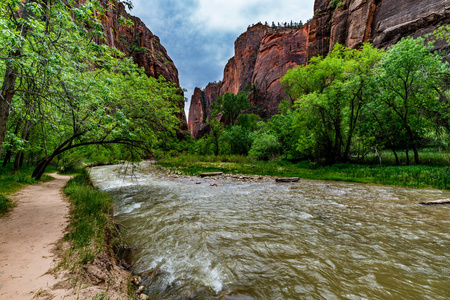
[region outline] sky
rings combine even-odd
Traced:
[[[132,0],[134,7],[129,13],[140,18],[154,34],[158,36],[178,69],[181,87],[187,89],[185,96],[189,100],[186,104],[186,113],[188,113],[190,99],[195,87],[203,88],[210,82],[222,80],[224,67],[228,61],[234,54],[234,42],[241,34],[247,30],[248,26],[260,22],[277,23],[294,21],[298,23],[301,19],[304,23],[313,16],[314,0]]]

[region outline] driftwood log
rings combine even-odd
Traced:
[[[218,176],[223,175],[223,172],[212,172],[210,173],[200,173],[200,177],[207,177]]]
[[[277,177],[276,182],[297,182],[301,179],[297,177],[288,177],[286,178],[278,178]]]
[[[443,200],[431,201],[426,202],[422,202],[419,204],[426,205],[435,205],[450,204],[450,199],[441,199]]]

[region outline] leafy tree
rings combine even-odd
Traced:
[[[244,127],[239,125],[234,125],[228,127],[222,131],[220,136],[219,141],[220,154],[230,154],[247,155],[250,148],[252,144],[252,140],[250,136],[250,131]]]
[[[281,146],[276,136],[270,133],[266,132],[258,132],[255,136],[250,150],[249,152],[249,156],[258,160],[268,160],[278,155],[280,150]]]
[[[332,52],[326,58],[318,57],[312,58],[308,65],[289,70],[282,80],[288,94],[291,98],[295,99],[296,119],[294,126],[299,132],[298,150],[303,155],[310,154],[319,159],[324,159],[328,163],[347,161],[349,158],[355,130],[359,123],[361,110],[370,96],[366,92],[366,87],[374,65],[381,58],[381,51],[373,48],[370,44],[366,44],[359,50],[350,50],[337,44]]]
[[[438,101],[440,94],[438,88],[441,84],[448,67],[447,63],[443,63],[442,59],[439,55],[432,53],[430,46],[425,45],[423,38],[414,39],[410,38],[402,40],[388,50],[379,67],[376,72],[376,86],[379,91],[376,95],[376,100],[379,106],[383,109],[388,109],[393,112],[396,121],[401,125],[407,136],[407,147],[412,149],[414,153],[414,160],[416,164],[420,164],[418,148],[426,130],[431,125],[429,115],[431,113],[441,111],[449,112],[449,107],[448,103]]]
[[[217,114],[222,113],[226,125],[234,124],[240,114],[244,111],[250,108],[250,104],[247,93],[243,92],[238,93],[237,95],[227,92],[223,96],[219,96],[216,102],[214,102],[212,106],[212,110]]]
[[[257,115],[252,113],[248,114],[244,113],[242,115],[241,113],[237,119],[238,123],[238,124],[250,131],[254,131],[257,130],[257,126],[258,120],[259,122],[261,118]]]
[[[24,13],[20,16],[19,11],[22,4],[18,1],[7,1],[5,6],[2,2],[0,25],[4,29],[0,37],[6,46],[0,49],[0,53],[6,60],[0,60],[0,73],[5,76],[4,83],[11,81],[8,74],[12,72],[17,82],[8,86],[13,96],[8,101],[4,101],[15,114],[15,119],[20,121],[22,133],[22,140],[32,139],[33,149],[41,158],[33,174],[34,178],[40,178],[48,165],[59,155],[77,148],[92,145],[123,144],[132,156],[146,155],[168,135],[174,135],[179,122],[175,115],[179,111],[170,99],[181,101],[182,97],[178,87],[161,79],[150,78],[129,59],[125,59],[120,51],[91,42],[102,37],[102,26],[97,17],[102,8],[98,2],[87,2],[76,7],[70,7],[59,1],[48,7],[46,1],[30,1],[25,3]],[[15,28],[22,24],[28,24],[27,36],[20,35]],[[15,137],[20,132],[15,130]],[[15,51],[21,55],[15,56]],[[2,117],[2,122],[8,119]],[[3,95],[7,94],[3,88]]]
[[[281,154],[285,155],[285,159],[296,159],[300,157],[300,153],[297,149],[297,144],[300,138],[299,132],[294,129],[295,116],[295,112],[291,108],[290,101],[284,100],[279,107],[280,114],[272,116],[272,118],[268,121],[267,126],[268,131],[276,136],[280,144],[281,148]]]

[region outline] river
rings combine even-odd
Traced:
[[[427,189],[414,189],[376,185],[306,180],[295,183],[276,183],[270,178],[249,182],[227,178],[215,179],[168,176],[149,163],[145,163],[131,176],[118,175],[119,165],[91,168],[91,178],[96,186],[114,196],[116,220],[127,227],[125,237],[136,249],[131,256],[137,273],[157,269],[159,275],[147,280],[149,294],[158,295],[163,299],[450,299],[450,205],[422,206],[419,202],[450,198],[450,191]]]

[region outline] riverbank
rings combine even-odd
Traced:
[[[71,204],[70,223],[64,238],[59,244],[61,261],[56,271],[64,274],[65,280],[73,286],[64,296],[71,296],[76,294],[77,299],[91,299],[95,297],[102,299],[136,299],[135,290],[130,282],[133,278],[132,274],[126,270],[124,259],[127,251],[127,246],[121,237],[120,230],[114,222],[112,215],[113,206],[111,197],[107,194],[93,188],[90,181],[88,172],[85,170],[71,179],[63,189]]]
[[[231,174],[258,175],[263,176],[292,177],[298,177],[306,179],[313,179],[382,184],[386,185],[425,188],[450,189],[450,166],[433,166],[421,165],[399,166],[373,165],[347,164],[338,164],[330,166],[322,166],[308,162],[302,162],[294,163],[286,161],[267,162],[265,161],[251,161],[244,157],[222,157],[196,156],[184,155],[174,158],[164,158],[158,162],[159,165],[172,171],[182,172],[182,174],[198,176],[200,173],[211,172],[221,172]]]
[[[108,195],[96,190],[91,185],[86,171],[72,179],[68,176],[53,174],[45,177],[47,182],[25,186],[36,182],[28,177],[27,172],[13,175],[2,174],[2,185],[7,186],[9,194],[20,189],[18,193],[6,197],[9,206],[15,206],[0,219],[0,251],[3,255],[0,259],[0,298],[27,299],[139,299],[135,291],[140,280],[124,269],[120,264],[127,251],[126,245],[121,238],[120,233],[112,217],[112,201]],[[68,197],[64,197],[62,192],[63,188]]]

